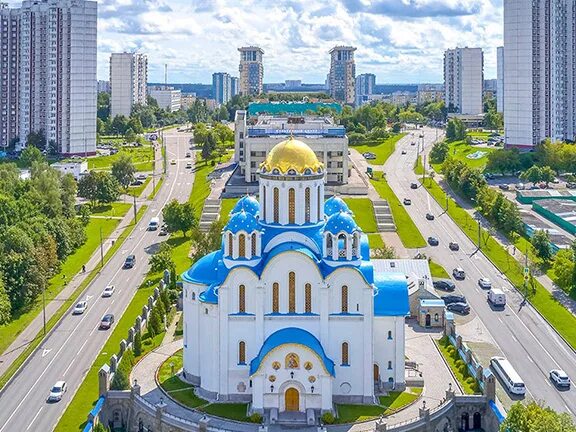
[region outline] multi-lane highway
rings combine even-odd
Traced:
[[[167,164],[167,176],[159,192],[129,237],[87,289],[83,298],[88,301],[88,309],[81,315],[66,314],[36,351],[32,355],[29,361],[12,381],[5,387],[0,395],[0,432],[51,431],[74,395],[85,375],[108,338],[111,330],[99,331],[100,318],[107,313],[113,313],[118,321],[148,271],[148,261],[151,251],[162,238],[158,236],[158,231],[146,231],[150,217],[161,216],[162,207],[171,199],[186,201],[192,188],[193,174],[185,166],[188,161],[185,157],[191,135],[170,130],[164,133],[168,161],[177,160],[175,165]],[[53,384],[60,380],[66,380],[69,389],[61,401],[56,403],[47,403],[47,397]],[[136,254],[136,265],[131,269],[122,269],[124,258],[130,254]],[[115,284],[116,291],[111,298],[101,298],[102,291],[107,284]]]
[[[424,237],[433,236],[439,239],[441,245],[434,247],[428,246],[424,251],[445,267],[450,274],[455,267],[462,267],[466,272],[466,280],[456,282],[457,290],[465,295],[474,313],[478,315],[500,349],[516,369],[526,384],[529,395],[559,411],[568,412],[576,418],[576,389],[561,391],[555,388],[547,377],[550,369],[561,368],[576,380],[576,354],[554,331],[540,315],[527,303],[522,304],[522,297],[482,253],[476,253],[477,247],[460,229],[422,186],[417,189],[410,189],[411,183],[419,181],[412,170],[418,153],[418,146],[412,146],[411,141],[417,141],[422,146],[431,147],[437,135],[436,130],[425,128],[423,139],[418,139],[419,132],[415,132],[415,137],[409,135],[398,142],[395,152],[388,160],[384,167],[389,184],[401,201],[406,197],[411,198],[412,204],[406,208]],[[480,277],[489,277],[495,286],[501,286],[506,290],[508,303],[504,310],[492,310],[486,299],[486,292],[479,287],[477,282]],[[454,252],[449,249],[448,244],[452,241],[458,242],[461,250]],[[429,222],[424,215],[429,212],[435,215],[435,220]],[[407,154],[401,155],[403,149]]]

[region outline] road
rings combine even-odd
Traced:
[[[178,163],[167,166],[167,175],[162,187],[130,236],[87,289],[85,297],[88,301],[88,309],[84,314],[75,316],[67,313],[31,357],[29,361],[16,377],[5,387],[0,397],[0,432],[52,431],[111,332],[98,330],[100,319],[105,313],[113,313],[118,321],[147,273],[149,253],[159,241],[158,231],[146,231],[148,222],[152,216],[161,216],[161,210],[166,203],[173,198],[183,201],[187,200],[192,187],[193,175],[185,166],[189,159],[185,158],[190,135],[167,130],[164,134],[167,150],[167,160],[175,159]],[[46,399],[53,384],[60,380],[66,380],[69,389],[59,403],[47,403]],[[136,254],[136,267],[126,270],[122,269],[124,258],[130,254]],[[101,298],[102,289],[109,284],[114,284],[117,290],[111,298]]]
[[[412,203],[407,210],[424,237],[434,236],[439,239],[440,245],[436,247],[427,247],[421,250],[445,267],[450,274],[454,267],[462,267],[466,272],[466,281],[455,281],[458,290],[466,296],[473,312],[479,317],[492,336],[498,346],[524,380],[529,393],[534,399],[543,401],[557,411],[568,412],[576,418],[576,388],[565,391],[558,391],[549,381],[548,374],[551,369],[560,368],[566,371],[571,378],[576,379],[576,354],[554,331],[540,315],[528,304],[522,305],[522,297],[482,253],[477,253],[475,244],[467,237],[422,186],[415,190],[410,188],[410,184],[417,181],[417,176],[412,172],[419,148],[431,147],[436,138],[436,130],[425,128],[423,139],[416,139],[409,135],[398,142],[394,153],[388,160],[384,167],[389,184],[401,201],[405,197],[411,198]],[[507,293],[507,307],[503,310],[493,310],[486,300],[486,292],[477,285],[478,278],[486,276],[490,278],[495,286],[503,286]],[[460,250],[455,253],[448,248],[449,241],[459,242]],[[436,216],[435,221],[429,221],[424,217],[429,211]],[[411,146],[413,140],[418,140],[419,146]],[[406,151],[405,155],[401,154],[402,150]]]

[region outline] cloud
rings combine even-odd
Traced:
[[[477,0],[376,0],[368,3],[361,0],[342,0],[342,4],[352,13],[364,12],[389,16],[409,18],[434,17],[442,17],[470,15],[479,13],[482,1]]]

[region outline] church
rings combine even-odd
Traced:
[[[274,146],[258,169],[259,197],[245,196],[237,202],[222,233],[221,248],[203,257],[182,275],[184,287],[184,372],[186,379],[196,386],[198,395],[211,400],[249,402],[251,412],[268,413],[273,417],[286,412],[317,413],[333,412],[333,403],[375,403],[375,395],[382,390],[401,389],[405,386],[405,318],[409,313],[408,284],[404,273],[376,273],[371,262],[368,239],[354,220],[354,216],[342,199],[335,197],[324,200],[325,168],[308,145],[296,139],[290,138]]]

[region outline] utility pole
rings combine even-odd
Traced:
[[[42,292],[43,308],[43,334],[46,335],[46,317],[45,308],[46,304],[45,299],[45,285]]]
[[[422,179],[422,183],[423,185],[425,180],[426,166],[426,156],[424,153],[422,157],[423,159],[423,168]]]
[[[103,260],[104,258],[103,249],[103,240],[102,231],[102,227],[100,227],[100,244],[101,262],[101,267],[102,269],[104,264]]]
[[[137,210],[136,197],[134,194],[133,198],[134,204],[133,202],[134,208],[134,224],[138,223],[137,222]]]

